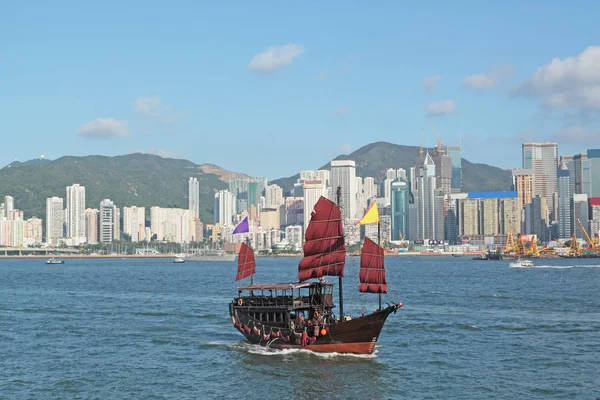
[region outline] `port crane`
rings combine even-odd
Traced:
[[[590,249],[594,250],[597,254],[599,250],[597,245],[597,241],[598,237],[596,233],[594,240],[591,239],[587,231],[582,223],[579,218],[577,220],[583,231],[588,241],[590,248]]]
[[[437,151],[440,153],[445,153],[443,141],[442,140],[438,135],[433,125],[430,121],[428,121],[431,127],[435,137],[437,141]]]

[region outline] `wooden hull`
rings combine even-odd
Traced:
[[[339,322],[316,329],[312,327],[307,328],[308,333],[298,330],[272,328],[263,324],[247,315],[244,308],[231,304],[230,312],[234,326],[243,334],[250,343],[262,346],[279,349],[304,349],[316,352],[333,353],[372,354],[375,349],[377,341],[388,315],[395,312],[403,305],[399,304],[390,306],[380,311],[350,320]],[[321,336],[319,331],[324,328],[328,332]]]

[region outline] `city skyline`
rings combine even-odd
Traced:
[[[471,162],[485,162],[505,169],[517,165],[520,155],[513,145],[522,141],[557,142],[566,153],[574,153],[577,147],[591,147],[599,131],[598,71],[591,66],[600,64],[600,51],[596,18],[600,5],[590,0],[566,11],[558,2],[499,3],[459,8],[452,4],[436,4],[437,13],[431,13],[428,4],[320,4],[316,8],[284,4],[238,6],[233,14],[225,4],[187,3],[188,12],[181,13],[179,7],[140,7],[135,2],[120,4],[108,1],[101,10],[91,10],[89,4],[73,4],[67,9],[41,3],[34,10],[17,2],[4,7],[0,22],[0,37],[20,39],[6,41],[5,57],[13,62],[3,64],[0,103],[5,115],[0,122],[0,135],[22,139],[28,146],[3,146],[0,150],[0,165],[42,154],[54,160],[64,153],[78,155],[144,152],[189,159],[197,163],[211,163],[255,176],[289,176],[305,167],[322,165],[373,140],[434,148],[436,140],[429,121],[447,145],[461,145]],[[218,22],[230,19],[233,29]],[[305,21],[311,21],[314,29],[307,30]],[[205,16],[203,23],[197,23],[197,15]],[[117,29],[101,22],[111,20]],[[247,154],[253,154],[253,163],[248,163]],[[364,25],[368,34],[355,29]]]

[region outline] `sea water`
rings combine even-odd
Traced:
[[[404,303],[403,307],[387,319],[374,355],[317,354],[301,350],[276,351],[249,345],[231,324],[227,305],[236,292],[235,263],[195,263],[173,264],[171,259],[67,259],[65,265],[45,265],[42,259],[0,259],[0,398],[171,399],[389,399],[439,398],[444,399],[514,398],[525,399],[595,399],[600,396],[600,260],[535,260],[538,268],[509,268],[509,261],[474,261],[469,258],[419,257],[388,257],[386,263],[389,292],[383,301]],[[356,315],[377,308],[377,295],[358,293],[358,257],[348,257],[344,281],[345,313]],[[298,258],[258,258],[255,283],[296,281]]]

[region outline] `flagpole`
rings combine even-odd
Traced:
[[[378,244],[381,248],[381,238],[380,227],[380,223],[378,220],[377,225]],[[383,309],[382,308],[382,293],[380,292],[378,293],[379,301],[379,310]],[[385,257],[385,254],[384,255]]]
[[[343,304],[343,277],[339,276],[339,292],[340,314],[340,320],[342,323],[344,319]],[[336,192],[336,201],[339,208],[341,201],[341,186],[338,186]],[[342,215],[342,219],[343,221],[343,217]]]

